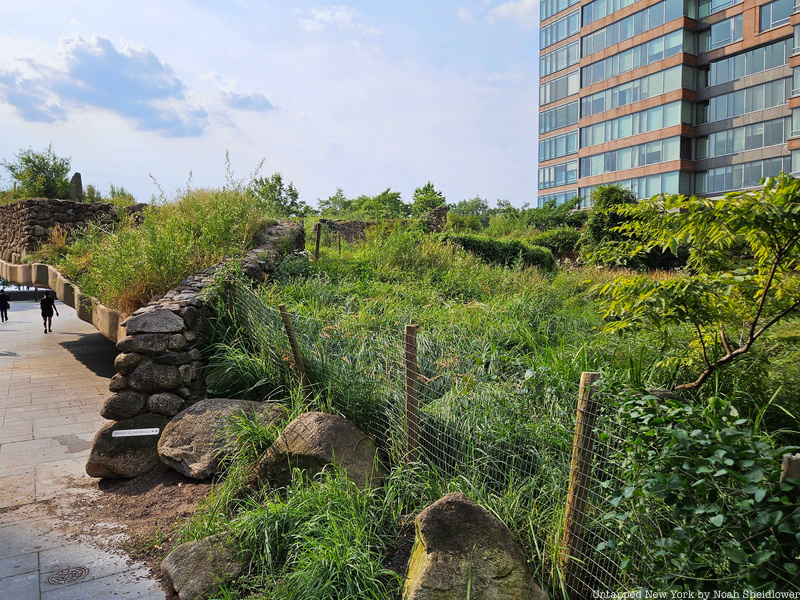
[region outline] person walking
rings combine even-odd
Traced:
[[[56,315],[60,316],[55,306],[55,299],[50,297],[50,291],[45,291],[44,296],[40,302],[41,311],[44,327],[44,333],[52,332],[52,319],[54,310]]]
[[[10,307],[10,298],[5,292],[4,288],[0,290],[0,322],[8,321],[8,312],[7,312]]]

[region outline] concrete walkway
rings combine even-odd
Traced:
[[[69,528],[58,511],[59,498],[74,500],[80,493],[88,504],[100,492],[88,486],[84,468],[93,435],[105,421],[99,414],[103,401],[108,395],[108,379],[114,374],[113,359],[117,352],[115,346],[89,325],[79,320],[74,310],[59,303],[60,317],[53,317],[53,333],[44,334],[38,304],[14,302],[9,313],[10,321],[0,324],[0,599],[23,600],[82,600],[116,598],[142,598],[163,600],[166,596],[142,565],[90,543],[79,535],[69,535]]]

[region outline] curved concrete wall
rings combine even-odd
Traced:
[[[21,264],[14,264],[0,259],[0,277],[16,285],[45,287],[54,291],[58,299],[65,304],[75,309],[80,319],[91,324],[109,340],[116,342],[126,335],[125,328],[120,326],[120,314],[115,310],[107,307],[91,297],[81,293],[80,289],[61,274],[58,270],[51,266],[43,263]]]

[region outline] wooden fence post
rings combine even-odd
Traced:
[[[414,461],[418,458],[419,438],[418,387],[417,340],[417,325],[410,324],[405,326],[404,343],[405,383],[405,404],[406,446],[407,460]]]
[[[341,257],[341,233],[337,233],[338,255],[339,254]]]
[[[295,363],[295,366],[299,375],[303,391],[308,395],[307,383],[303,361],[299,346],[291,321],[290,317],[284,304],[279,304],[279,309],[286,333],[289,340]]]
[[[315,245],[314,262],[318,261],[319,257],[320,248],[321,230],[321,223],[317,222],[314,226],[315,232]]]
[[[787,454],[789,453],[783,455],[782,460],[782,470],[780,480],[782,482],[789,478],[795,478],[800,479],[800,454]]]
[[[584,529],[592,465],[592,456],[594,440],[594,430],[597,414],[597,403],[593,396],[593,387],[599,378],[599,373],[585,372],[581,376],[577,409],[575,434],[573,444],[567,502],[564,519],[562,541],[559,560],[561,571],[568,590],[578,592],[581,584],[577,574],[577,568],[580,564],[584,543]]]

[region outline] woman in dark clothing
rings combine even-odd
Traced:
[[[8,320],[8,314],[7,312],[10,307],[10,297],[5,293],[5,289],[0,289],[0,322],[4,322]]]
[[[8,320],[8,314],[7,312],[10,307],[10,297],[5,293],[5,289],[0,289],[0,322],[4,322]]]
[[[55,300],[50,297],[50,292],[45,290],[44,296],[40,302],[41,312],[43,318],[44,328],[44,333],[52,332],[52,323],[53,311],[57,315],[59,314],[55,306]]]

